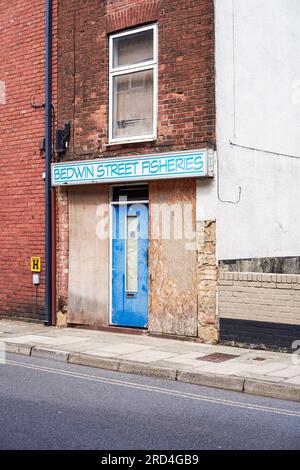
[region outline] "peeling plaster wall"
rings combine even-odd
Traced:
[[[217,255],[220,265],[219,307],[220,319],[220,339],[248,345],[257,345],[261,347],[290,346],[297,332],[296,327],[299,315],[295,286],[285,278],[298,278],[274,273],[298,273],[298,258],[300,254],[300,214],[298,202],[300,198],[300,135],[296,124],[300,119],[300,64],[299,59],[300,37],[300,0],[215,0],[216,28],[216,93],[217,115],[217,149],[219,166],[219,198],[217,204]]]
[[[149,272],[150,280],[149,305],[149,332],[156,333],[196,337],[198,328],[197,321],[197,256],[195,240],[190,240],[187,236],[183,235],[182,239],[163,239],[163,236],[150,240]],[[195,232],[195,198],[196,194],[195,179],[185,180],[159,181],[151,183],[149,188],[150,208],[150,233],[158,228],[153,226],[155,219],[154,208],[161,204],[170,207],[174,205],[181,208],[184,214],[184,205],[189,205],[192,209],[191,222]],[[162,218],[161,216],[159,227],[162,236]],[[172,223],[175,217],[171,217]],[[189,222],[185,219],[184,223]]]
[[[216,89],[217,111],[217,144],[220,172],[220,199],[233,202],[218,202],[217,217],[217,250],[219,260],[300,256],[300,212],[297,202],[300,198],[300,135],[297,124],[300,120],[300,64],[299,59],[300,37],[300,0],[215,0],[216,24]],[[238,203],[239,187],[241,188],[241,197]]]
[[[99,214],[104,215],[106,210],[108,211],[108,186],[101,186],[73,188],[69,189],[69,275],[68,298],[68,308],[67,319],[68,323],[83,324],[96,327],[108,325],[109,287],[109,238],[100,239],[97,227],[99,223]]]

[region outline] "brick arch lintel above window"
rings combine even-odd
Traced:
[[[105,24],[105,30],[107,34],[113,33],[125,29],[137,26],[138,25],[157,21],[159,17],[162,7],[164,0],[152,0],[148,1],[143,0],[140,4],[128,7],[118,11],[115,11],[111,13],[107,12],[106,16],[104,20]]]

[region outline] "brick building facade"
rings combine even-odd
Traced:
[[[176,154],[180,156],[182,152],[215,148],[215,86],[214,63],[214,9],[212,0],[189,2],[184,0],[118,1],[74,1],[60,2],[58,25],[58,127],[63,128],[66,123],[71,122],[71,138],[67,151],[56,160],[65,163],[67,168],[72,162],[152,155]],[[149,205],[149,230],[155,230],[155,224],[159,225],[153,212],[155,207],[168,207],[172,213],[175,205],[182,216],[185,205],[190,207],[190,220],[182,222],[191,225],[195,237],[191,240],[184,235],[178,238],[149,237],[149,246],[147,251],[149,283],[147,329],[153,333],[195,337],[214,341],[217,337],[216,310],[216,291],[217,273],[215,257],[215,221],[196,222],[196,178],[162,179],[147,182],[144,197]],[[112,291],[111,265],[113,256],[110,237],[99,239],[97,212],[106,213],[108,226],[112,224],[110,211],[115,185],[101,184],[95,185],[61,186],[57,188],[57,274],[58,324],[104,327],[115,324],[112,318]],[[140,45],[148,28],[157,30],[157,61],[153,67],[157,73],[156,122],[155,137],[138,139],[111,139],[109,133],[110,113],[109,104],[112,99],[110,85],[110,41],[125,34],[140,34]],[[120,326],[137,326],[126,319]],[[136,181],[137,186],[141,186],[144,181]],[[126,183],[121,190],[126,192]]]
[[[34,287],[30,266],[30,256],[40,256],[44,263],[44,183],[43,179],[44,163],[40,149],[40,142],[45,134],[44,116],[45,64],[45,2],[38,0],[27,0],[17,1],[13,0],[9,2],[1,1],[0,12],[0,162],[1,169],[0,182],[0,215],[1,225],[0,248],[0,314],[41,319],[44,319],[44,270],[41,275],[41,282],[38,288]],[[54,42],[53,53],[54,106],[56,103],[56,20],[57,6],[54,0],[53,7]]]

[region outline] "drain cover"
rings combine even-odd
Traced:
[[[267,359],[260,357],[257,357],[253,358],[253,361],[264,361]]]
[[[221,363],[241,356],[237,355],[233,355],[222,353],[214,353],[209,355],[197,358],[197,360],[208,362]]]

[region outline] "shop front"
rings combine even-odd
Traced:
[[[196,224],[196,180],[213,177],[213,152],[205,149],[180,152],[62,163],[52,164],[52,186],[67,190],[68,208],[68,292],[66,320],[67,325],[79,325],[97,328],[109,327],[139,329],[146,329],[152,333],[180,336],[198,337],[198,307],[197,274],[198,250]]]

